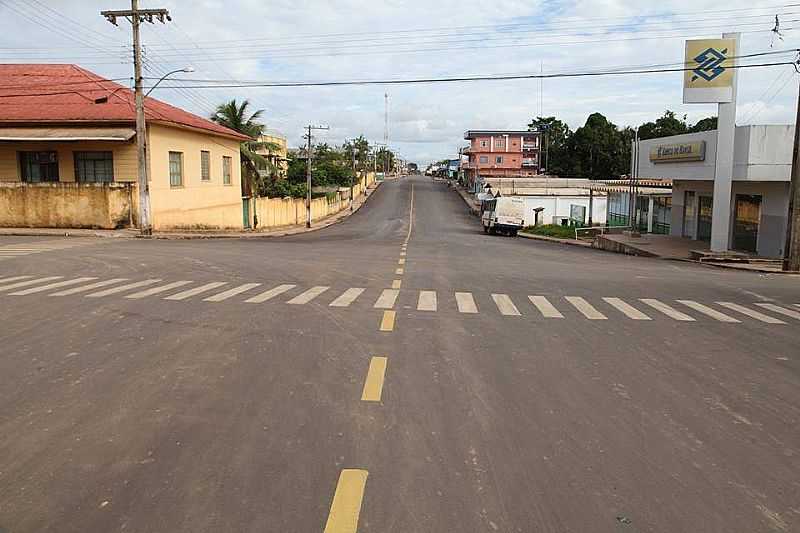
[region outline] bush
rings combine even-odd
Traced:
[[[575,226],[564,226],[552,224],[547,225],[531,226],[525,227],[523,231],[528,233],[558,238],[571,239],[575,238]]]
[[[259,184],[258,191],[258,195],[264,197],[280,198],[285,197],[302,198],[306,197],[307,189],[305,183],[293,183],[286,180],[277,180],[271,179]]]

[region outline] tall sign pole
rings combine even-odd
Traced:
[[[799,94],[796,115],[790,185],[789,202],[787,217],[787,230],[783,264],[783,271],[800,271],[800,92]]]
[[[152,23],[156,20],[162,23],[172,20],[167,9],[138,9],[138,0],[131,0],[131,10],[104,11],[100,12],[110,23],[117,25],[117,18],[124,18],[130,21],[132,26],[135,93],[136,132],[137,148],[137,172],[139,195],[139,218],[140,232],[144,235],[152,235],[152,229],[146,147],[146,127],[141,66],[140,25],[144,21]]]

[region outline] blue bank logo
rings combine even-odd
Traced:
[[[702,78],[707,81],[712,81],[724,72],[726,69],[720,65],[727,59],[728,48],[717,50],[713,48],[708,48],[693,59],[699,64],[692,71],[693,75],[691,79],[693,81]]]

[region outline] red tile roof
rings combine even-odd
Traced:
[[[101,77],[76,65],[66,64],[0,64],[0,123],[62,123],[135,122],[135,99],[133,91],[119,84]],[[149,97],[144,101],[147,121],[202,130],[219,135],[245,140],[250,138],[194,114]],[[95,103],[95,99],[107,97],[106,103]]]

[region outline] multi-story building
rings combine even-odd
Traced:
[[[256,150],[256,153],[263,156],[269,161],[276,171],[279,178],[285,178],[288,170],[288,156],[287,141],[284,136],[276,132],[265,132],[259,137],[258,142],[267,144],[274,147],[272,150],[263,145]],[[267,174],[270,174],[267,170],[263,171]]]
[[[470,141],[470,145],[462,150],[462,154],[469,157],[462,167],[467,184],[474,187],[480,180],[479,176],[492,177],[527,177],[534,176],[540,173],[540,161],[541,133],[535,131],[480,130],[468,130],[464,135],[465,139]]]

